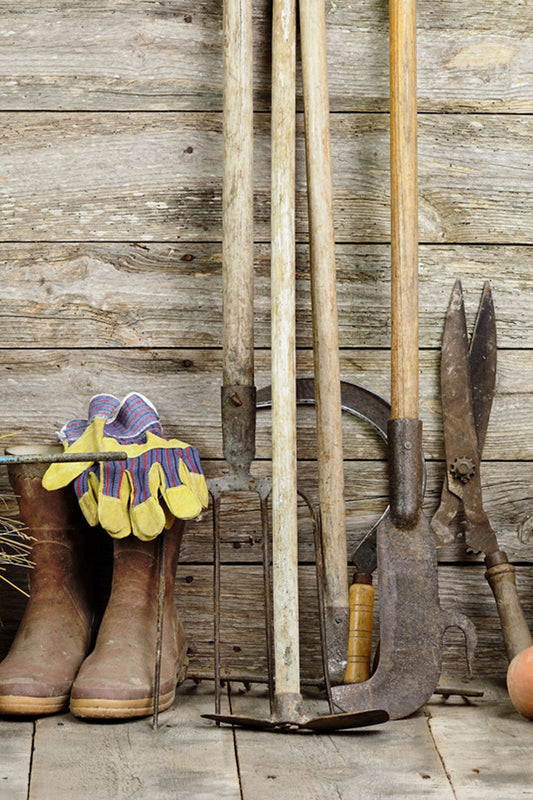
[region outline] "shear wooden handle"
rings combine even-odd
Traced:
[[[370,678],[370,661],[371,657],[374,593],[371,575],[361,574],[356,576],[349,591],[350,624],[349,633],[347,666],[344,679],[345,683],[362,683]]]
[[[501,624],[507,655],[510,662],[518,653],[533,645],[533,640],[518,597],[515,579],[515,567],[509,563],[506,555],[503,551],[499,551],[486,557],[485,562],[488,568],[485,575],[494,595]]]

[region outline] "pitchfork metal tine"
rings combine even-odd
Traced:
[[[213,531],[213,603],[214,625],[214,672],[215,694],[215,713],[220,714],[221,704],[220,665],[220,508],[221,502],[220,497],[212,495],[213,511],[212,509]],[[217,725],[221,724],[217,721]]]
[[[163,530],[158,539],[157,553],[158,571],[158,599],[157,612],[156,635],[156,645],[154,679],[154,701],[152,726],[153,730],[157,730],[158,726],[159,712],[159,705],[161,678],[162,641],[163,631],[163,612],[166,587],[166,532]]]
[[[271,570],[268,513],[268,501],[266,497],[260,497],[261,515],[263,566],[264,601],[266,646],[267,672],[270,713],[273,713],[274,704],[273,633],[273,613],[271,589]]]

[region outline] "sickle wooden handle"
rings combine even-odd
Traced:
[[[533,645],[533,640],[518,597],[515,579],[515,567],[507,561],[507,556],[500,550],[497,554],[499,563],[490,566],[491,555],[487,557],[486,561],[488,568],[485,575],[494,595],[501,624],[507,656],[510,661],[521,652]]]
[[[371,575],[356,576],[349,590],[350,621],[347,666],[344,678],[345,683],[360,683],[369,680],[372,642],[374,591]]]

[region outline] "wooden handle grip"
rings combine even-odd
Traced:
[[[302,74],[304,103],[310,258],[317,443],[318,491],[324,552],[326,606],[330,608],[348,608],[348,581],[347,563],[341,394],[338,334],[333,197],[329,111],[325,0],[299,0]]]
[[[485,576],[488,581],[494,595],[501,624],[507,655],[510,662],[519,653],[533,645],[533,640],[518,597],[515,579],[515,570],[513,565],[505,562],[491,567],[486,571]]]
[[[223,306],[223,385],[253,386],[254,380],[254,337],[253,314],[254,259],[253,207],[254,200],[253,179],[253,70],[252,39],[253,35],[252,4],[249,0],[223,0],[223,115],[222,252]]]
[[[370,678],[370,665],[372,642],[372,636],[374,589],[373,585],[362,583],[353,583],[349,589],[350,623],[347,665],[344,681],[348,683],[362,683]]]
[[[416,0],[390,0],[390,59],[391,147],[391,418],[418,418],[418,226],[417,147],[416,20]]]

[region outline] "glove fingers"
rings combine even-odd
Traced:
[[[209,501],[209,496],[206,481],[201,468],[198,451],[192,447],[188,447],[180,451],[181,458],[179,467],[181,480],[186,484],[197,497],[203,508],[207,508]]]
[[[93,465],[82,473],[74,482],[74,487],[79,503],[81,509],[87,522],[93,527],[98,524],[98,505],[97,498],[99,481],[96,472],[98,469],[98,465]]]
[[[134,535],[144,541],[150,541],[160,534],[167,522],[167,518],[158,498],[160,485],[159,465],[155,461],[150,464],[148,458],[142,459],[131,460],[135,462],[132,467],[132,483],[135,488],[130,509],[131,524]],[[146,453],[147,457],[153,455]]]
[[[74,462],[70,463],[59,463],[51,464],[45,473],[42,480],[42,484],[45,489],[52,490],[63,487],[74,480],[90,466],[92,462]],[[65,448],[65,453],[85,453],[98,451],[102,446],[104,418],[96,418],[86,429],[82,435],[72,444]]]
[[[174,455],[175,451],[167,451],[163,454],[162,461],[158,466],[160,475],[160,490],[163,498],[171,513],[176,517],[182,519],[193,519],[201,512],[202,506],[198,498],[187,485],[182,482],[179,476],[179,459]]]
[[[100,467],[100,477],[98,501],[98,519],[103,528],[114,538],[123,538],[131,533],[131,525],[128,510],[131,491],[131,485],[128,473],[123,462],[101,462]]]

